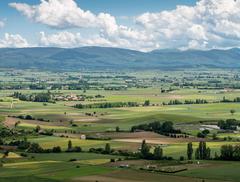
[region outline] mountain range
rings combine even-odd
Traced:
[[[209,50],[205,51],[199,50],[188,50],[184,51],[167,49],[165,50],[156,50],[149,52],[143,52],[125,49],[104,47],[84,47],[68,49],[63,48],[43,47],[38,47],[34,48],[0,48],[0,68],[32,69],[31,68],[50,70],[69,70],[92,69],[166,69],[175,69],[198,68],[240,68],[240,49],[237,48],[225,50]]]

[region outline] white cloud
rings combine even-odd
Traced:
[[[80,34],[75,34],[68,32],[62,32],[55,34],[50,35],[46,35],[45,32],[40,32],[40,41],[41,45],[46,46],[52,46],[69,47],[73,47],[78,46],[82,39]]]
[[[62,31],[64,32],[60,32],[53,34],[47,34],[44,32],[40,32],[40,45],[43,46],[52,46],[68,48],[84,46],[97,46],[95,45],[102,46],[114,46],[111,42],[104,38],[99,36],[100,35],[93,35],[89,38],[83,38],[80,33],[73,33],[66,31]]]
[[[22,3],[10,3],[10,6],[16,9],[28,18],[35,22],[44,24],[55,29],[66,29],[63,31],[49,35],[42,33],[41,38],[41,44],[46,46],[51,45],[67,47],[72,47],[84,45],[98,45],[128,48],[142,50],[150,50],[158,48],[203,49],[234,47],[239,47],[240,37],[240,0],[200,0],[193,6],[184,6],[180,5],[175,9],[171,11],[164,11],[156,13],[145,13],[137,17],[132,28],[118,24],[115,17],[106,13],[93,14],[92,12],[81,9],[74,0],[41,0],[41,3],[37,5],[30,5]],[[70,28],[89,29],[97,29],[97,33],[90,37],[83,34],[73,33],[65,30]]]
[[[174,47],[181,48],[185,47],[192,48],[197,48],[201,49],[205,48],[222,47],[225,43],[225,46],[229,47],[234,46],[239,46],[240,34],[240,0],[199,0],[194,7],[186,6],[178,6],[175,10],[169,11],[165,11],[157,13],[145,13],[137,17],[136,21],[139,25],[143,26],[146,31],[153,33],[155,38],[159,41],[163,41],[167,47]],[[233,39],[236,39],[236,41],[229,41]]]
[[[10,3],[9,5],[17,10],[30,19],[35,22],[41,23],[57,29],[74,28],[74,27],[81,28],[99,28],[104,29],[107,33],[111,34],[117,31],[118,26],[114,17],[109,14],[103,13],[96,15],[89,11],[85,11],[80,8],[74,0],[41,0],[41,3],[38,5],[33,5],[33,6],[23,3]]]
[[[21,35],[17,34],[13,34],[5,33],[5,35],[3,39],[0,39],[0,48],[7,47],[12,47],[16,48],[25,47],[29,47],[29,45],[26,39],[24,39]]]
[[[41,23],[51,27],[59,29],[76,28],[94,28],[98,29],[99,33],[98,37],[96,40],[96,42],[103,42],[107,44],[111,41],[112,46],[118,45],[121,46],[129,46],[125,48],[141,48],[136,46],[135,42],[141,41],[145,43],[149,41],[149,37],[144,34],[144,32],[132,29],[128,27],[117,24],[115,17],[109,14],[105,13],[100,13],[96,15],[89,11],[85,11],[80,8],[74,0],[41,0],[41,4],[32,6],[24,3],[10,3],[9,5],[19,11],[24,15],[30,19],[35,22]],[[65,41],[66,32],[50,36],[51,40],[48,40],[56,45],[53,40],[57,37],[61,44],[60,45],[68,46],[72,47]],[[72,46],[73,46],[77,43],[75,41],[69,40],[73,42]],[[95,42],[91,37],[90,42]],[[89,43],[89,39],[84,41]],[[61,39],[60,36],[64,36]],[[130,43],[134,41],[135,43]],[[70,36],[70,34],[67,35]],[[76,41],[79,42],[79,40]]]
[[[5,25],[6,24],[2,21],[0,21],[0,28],[3,28]]]
[[[84,11],[80,8],[79,8],[74,0],[41,0],[41,4],[33,6],[23,3],[10,3],[9,5],[14,8],[15,8],[26,16],[30,19],[36,22],[42,23],[52,27],[59,28],[80,27],[90,27],[94,26],[96,20],[96,16],[89,11]]]
[[[111,47],[115,47],[128,48],[132,49],[145,51],[152,50],[152,46],[153,47],[159,48],[160,47],[157,43],[157,45],[152,45],[154,44],[150,41],[145,42],[136,40],[134,45],[132,41],[131,41],[127,39],[119,38],[107,38],[98,34],[94,34],[90,36],[86,37],[87,36],[82,37],[80,33],[74,33],[66,31],[62,31],[64,32],[59,32],[51,34],[48,34],[44,32],[40,32],[40,46],[49,46],[60,47],[69,48],[85,46],[96,46]]]

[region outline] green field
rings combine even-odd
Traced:
[[[199,165],[193,156],[192,164],[187,162],[187,144],[192,141],[194,152],[197,148],[200,141],[206,141],[208,146],[211,150],[211,158],[221,154],[220,150],[222,145],[240,145],[240,134],[239,130],[234,131],[230,130],[223,131],[217,128],[218,121],[232,119],[240,120],[240,103],[234,100],[240,96],[240,87],[237,75],[240,75],[236,69],[233,73],[226,70],[212,70],[200,71],[196,70],[176,71],[155,71],[96,72],[87,71],[75,72],[45,72],[28,70],[12,72],[10,77],[8,71],[0,72],[0,128],[4,144],[0,151],[0,157],[3,165],[0,169],[0,181],[41,181],[45,182],[70,181],[103,181],[116,182],[125,181],[129,182],[144,181],[146,176],[149,181],[175,182],[179,181],[188,182],[208,182],[239,181],[240,163],[229,161],[200,161]],[[186,138],[171,137],[148,131],[129,132],[133,126],[150,123],[155,121],[164,122],[169,121],[173,123],[173,127],[186,134]],[[120,150],[125,152],[140,153],[141,143],[145,138],[152,153],[157,145],[162,147],[164,156],[171,158],[172,160],[147,160],[134,157],[128,157],[115,153]],[[25,139],[31,143],[37,143],[44,150],[49,149],[50,153],[28,153],[27,149],[21,149],[8,143]],[[186,171],[169,174],[161,172],[152,172],[139,170],[151,164],[167,167],[186,167]],[[137,103],[137,106],[111,107],[105,107],[94,108],[95,103],[120,103]],[[89,153],[90,148],[104,148],[108,142],[114,152],[106,154]],[[33,99],[37,94],[50,94],[48,101],[40,102]],[[70,139],[73,146],[81,147],[82,152],[66,152]],[[207,128],[209,132],[204,139],[198,137],[198,133]],[[73,107],[77,104],[90,105],[94,107],[80,109]],[[61,147],[61,153],[50,152],[55,147]],[[182,104],[169,104],[176,100]],[[206,103],[195,103],[203,99]],[[123,164],[130,164],[125,170]],[[192,101],[192,104],[186,104],[185,101]],[[19,95],[24,97],[15,97],[14,94]],[[88,139],[80,139],[85,135]],[[31,119],[26,119],[27,114]],[[216,134],[215,140],[212,135]],[[11,132],[6,134],[6,130]],[[8,155],[4,156],[8,150]],[[183,157],[182,162],[179,157]],[[144,104],[149,101],[148,105]]]

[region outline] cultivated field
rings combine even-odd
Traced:
[[[35,72],[31,70],[4,70],[0,75],[0,129],[1,133],[0,152],[1,163],[0,172],[0,181],[97,181],[116,182],[124,181],[128,182],[147,181],[153,182],[157,181],[170,182],[180,181],[187,182],[208,182],[239,181],[239,173],[240,167],[239,162],[215,160],[203,160],[195,158],[187,161],[187,145],[191,142],[194,153],[199,146],[199,142],[206,142],[206,146],[211,149],[210,159],[216,159],[216,156],[221,156],[221,146],[226,145],[236,146],[240,145],[240,133],[238,128],[230,129],[223,129],[219,127],[219,121],[232,120],[236,121],[240,120],[240,93],[240,84],[236,75],[240,75],[238,71],[215,70],[199,71],[194,70],[182,71],[169,71],[121,72],[55,72]],[[137,156],[141,151],[143,139],[149,146],[149,152],[153,154],[156,147],[160,146],[166,159],[161,160],[150,160]],[[174,132],[162,132],[154,131],[152,126],[146,129],[147,124],[151,124],[156,121],[160,123],[171,122]],[[18,143],[24,142],[36,144],[41,148],[41,152],[31,151]],[[69,147],[80,147],[81,151],[68,151]],[[166,172],[165,169],[169,170],[178,169],[185,169],[172,173]],[[202,137],[198,134],[207,129],[207,134]],[[106,144],[110,145],[111,150],[106,153]],[[54,148],[58,152],[53,152]],[[140,126],[144,124],[145,128]]]

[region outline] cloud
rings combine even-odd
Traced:
[[[135,45],[132,44],[129,40],[123,39],[110,40],[104,36],[102,36],[98,34],[94,34],[90,36],[86,37],[81,37],[83,36],[79,33],[74,33],[66,31],[61,31],[63,32],[52,33],[54,34],[48,34],[44,32],[40,32],[40,46],[48,46],[61,47],[68,48],[84,46],[94,46],[115,47],[121,47],[126,48],[139,49],[139,45],[141,45],[140,47],[145,50],[146,49],[153,46],[150,42],[146,42],[144,43],[140,41],[140,42]]]
[[[100,13],[97,15],[89,11],[85,11],[80,8],[74,0],[41,0],[41,3],[38,5],[30,5],[23,3],[10,3],[9,5],[14,8],[20,12],[32,21],[43,24],[56,29],[83,28],[93,28],[97,29],[99,33],[96,41],[91,38],[84,41],[85,42],[97,42],[107,44],[111,41],[112,46],[118,45],[123,47],[130,48],[134,47],[139,49],[141,47],[137,47],[135,43],[140,41],[144,42],[149,41],[149,37],[141,31],[131,29],[131,28],[122,25],[118,25],[115,17],[107,13]],[[45,38],[52,39],[47,41],[51,43],[57,43],[53,39],[58,39],[61,44],[58,45],[71,46],[65,41],[64,43],[65,36],[70,36],[70,34],[63,32]],[[72,46],[76,45],[76,41],[79,42],[79,36],[74,35],[76,40],[69,40],[74,44],[70,45]],[[42,39],[45,37],[42,35]],[[58,36],[64,36],[61,38]],[[45,42],[41,40],[41,43]],[[71,34],[71,36],[70,38],[73,38]],[[46,40],[45,43],[48,44]]]
[[[3,28],[5,25],[6,24],[2,21],[0,21],[0,28]]]
[[[56,28],[60,28],[79,27],[83,28],[95,26],[96,22],[96,16],[89,11],[84,11],[80,8],[79,8],[74,0],[41,0],[41,4],[32,6],[25,3],[10,3],[9,5],[17,10],[30,19],[36,22],[45,24],[52,27]]]
[[[22,37],[21,35],[17,34],[13,34],[5,33],[5,35],[3,39],[0,39],[0,48],[9,47],[19,48],[24,47],[28,47],[30,46],[27,41],[27,40]]]
[[[115,17],[111,16],[110,14],[104,13],[100,13],[97,15],[89,11],[85,11],[80,8],[74,0],[41,0],[41,3],[38,5],[33,5],[33,6],[23,3],[10,3],[9,6],[14,8],[20,12],[28,18],[35,22],[41,23],[56,29],[77,28],[99,28],[103,30],[109,34],[113,34],[117,31],[118,27],[116,23]]]
[[[63,31],[61,32],[51,34],[47,34],[44,32],[40,32],[40,45],[43,46],[52,46],[70,48],[74,47],[87,46],[94,46],[99,45],[97,46],[117,47],[120,45],[111,41],[110,41],[104,37],[99,36],[101,35],[96,34],[92,35],[89,37],[85,37],[83,38],[80,33],[74,33],[66,31]]]
[[[201,49],[203,48],[224,47],[224,43],[228,47],[235,46],[239,46],[240,34],[240,0],[199,0],[195,6],[177,6],[176,10],[168,11],[164,11],[157,13],[145,13],[141,15],[136,18],[136,22],[146,30],[146,32],[151,32],[157,40],[164,42],[167,47],[174,47],[180,48],[184,47],[193,48],[197,48]],[[234,38],[237,41],[233,41]]]
[[[83,38],[82,37],[80,33],[73,33],[66,31],[62,31],[64,32],[60,32],[53,34],[48,35],[44,32],[40,32],[40,45],[43,46],[52,46],[68,48],[84,46],[92,46],[96,45],[103,46],[111,46],[111,42],[107,41],[106,39],[102,38],[97,35],[93,36],[90,38],[89,39]]]
[[[160,48],[198,49],[224,48],[229,47],[239,47],[240,39],[240,0],[200,0],[193,6],[178,5],[175,10],[153,13],[147,12],[136,17],[132,27],[124,26],[118,24],[115,17],[107,13],[103,13],[95,14],[90,11],[81,9],[74,0],[41,0],[40,4],[36,5],[30,5],[23,3],[10,3],[9,5],[17,10],[32,21],[43,24],[55,29],[60,29],[61,31],[57,33],[49,35],[42,33],[40,41],[42,45],[51,45],[68,47],[72,47],[84,45],[98,45],[129,48],[147,51]],[[82,33],[80,29],[93,29],[97,32],[90,37]],[[78,28],[80,33],[70,33],[69,28]]]

